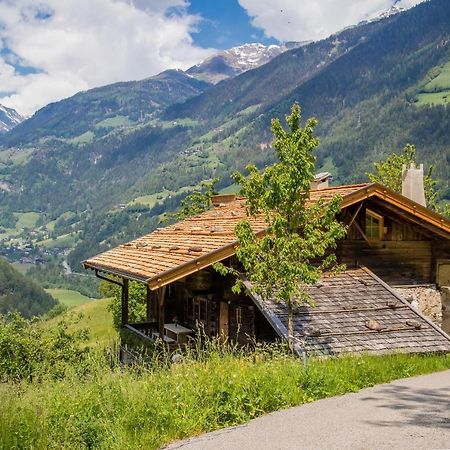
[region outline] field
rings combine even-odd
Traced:
[[[86,301],[63,314],[62,316],[58,316],[46,322],[46,326],[50,328],[55,326],[61,319],[65,319],[70,323],[68,331],[75,332],[86,328],[89,332],[89,337],[88,344],[92,346],[106,346],[117,337],[117,333],[113,327],[111,312],[107,309],[110,299],[95,300],[84,297]],[[81,295],[74,291],[69,291],[58,293],[59,297],[53,294],[53,291],[66,291],[61,289],[50,289],[46,291],[49,292],[65,304],[76,301]],[[72,294],[79,294],[77,296]]]
[[[421,91],[417,96],[416,105],[420,106],[427,105],[446,105],[450,103],[450,61],[438,69],[440,70],[437,76],[436,76],[423,87]]]
[[[129,126],[133,125],[133,121],[132,123],[129,118],[125,116],[118,115],[118,116],[107,118],[95,124],[95,128],[111,128]]]
[[[165,198],[170,197],[168,196],[191,192],[200,189],[200,185],[195,185],[193,186],[187,186],[182,188],[175,192],[175,191],[166,190],[152,194],[137,197],[129,203],[129,205],[140,204],[146,205],[150,208],[154,206],[159,202],[163,202]]]
[[[94,300],[83,295],[76,291],[65,289],[46,289],[47,292],[59,301],[66,306],[70,308],[76,307],[85,304]]]
[[[49,248],[53,248],[57,247],[62,248],[69,248],[74,246],[76,240],[76,236],[69,234],[59,235],[56,239],[46,239],[42,241],[37,242],[36,245],[43,246]]]
[[[65,378],[22,384],[6,383],[0,384],[2,403],[0,410],[0,448],[71,449],[156,449],[176,440],[227,427],[241,425],[254,418],[276,410],[350,392],[356,392],[363,388],[396,379],[450,368],[450,358],[446,356],[421,356],[399,355],[379,357],[350,357],[311,361],[307,370],[303,369],[300,361],[285,354],[281,349],[261,350],[251,354],[237,353],[214,345],[194,358],[186,357],[182,363],[172,364],[161,361],[148,369],[113,367],[94,359],[88,375],[68,374]]]
[[[6,238],[10,238],[19,234],[23,231],[24,228],[31,229],[35,227],[38,220],[40,216],[40,214],[36,212],[15,212],[14,215],[17,219],[15,226],[15,228],[11,229],[5,229],[5,233],[0,233],[0,239]]]
[[[14,213],[18,220],[16,226],[16,230],[20,230],[23,228],[34,228],[39,217],[39,213],[35,212],[27,212],[25,213]]]

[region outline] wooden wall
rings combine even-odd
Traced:
[[[382,239],[368,242],[364,238],[356,225],[352,225],[348,231],[346,239],[340,242],[337,252],[339,260],[351,267],[358,265],[365,265],[388,283],[395,285],[435,283],[435,277],[436,255],[442,250],[437,250],[437,247],[441,248],[445,241],[437,242],[429,231],[409,222],[400,213],[396,214],[391,211],[386,210],[379,204],[367,202],[360,212],[355,220],[361,230],[365,230],[366,207],[384,217],[384,231]]]
[[[346,239],[340,242],[337,251],[338,259],[350,267],[360,264],[366,266],[387,282],[393,285],[436,283],[436,267],[438,259],[450,259],[450,240],[441,239],[437,235],[423,227],[412,223],[400,212],[395,212],[391,209],[384,209],[382,203],[367,201],[361,209],[355,220],[359,227],[353,224],[348,231]],[[365,231],[366,208],[367,208],[384,217],[384,232],[381,240],[367,242],[362,235],[360,230]],[[344,221],[352,216],[352,211],[347,211],[343,217]],[[357,210],[355,205],[353,211]]]
[[[388,283],[394,285],[421,283],[433,283],[432,260],[432,250],[430,241],[384,241],[372,242],[369,246],[365,241],[345,240],[340,243],[338,250],[339,259],[349,267],[354,267],[357,265],[362,265],[366,266],[381,278]]]

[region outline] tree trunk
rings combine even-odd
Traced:
[[[294,346],[293,325],[293,314],[292,301],[290,298],[287,302],[288,318],[288,345],[291,352],[294,353]]]

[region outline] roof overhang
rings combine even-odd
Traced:
[[[382,185],[378,183],[373,183],[345,196],[342,203],[341,208],[343,209],[367,199],[375,197],[381,200],[385,203],[393,206],[398,210],[400,210],[408,214],[413,218],[421,222],[426,225],[433,227],[433,231],[441,237],[446,239],[450,239],[450,220],[439,214]]]
[[[368,199],[375,197],[403,212],[408,214],[412,218],[431,227],[436,234],[446,239],[450,239],[450,220],[393,191],[378,183],[370,183],[342,197],[341,209],[344,209]],[[85,269],[93,269],[98,271],[141,282],[147,284],[152,291],[169,284],[172,283],[223,260],[235,255],[238,242],[237,240],[227,245],[221,247],[201,256],[188,261],[168,270],[161,272],[150,278],[140,277],[133,274],[117,270],[112,267],[104,266],[97,263],[93,264],[88,261],[83,261],[83,265]],[[258,233],[258,235],[263,235],[264,231]],[[335,193],[339,195],[338,188]]]

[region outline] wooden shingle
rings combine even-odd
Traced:
[[[312,286],[307,289],[316,306],[303,305],[295,309],[293,319],[294,337],[299,348],[305,347],[309,354],[330,355],[357,353],[382,354],[401,352],[412,353],[435,352],[450,352],[450,338],[442,330],[411,307],[411,305],[396,294],[383,282],[367,269],[362,268],[343,272],[334,276],[324,275],[318,287]],[[250,289],[250,294],[263,313],[267,318],[271,311],[281,322],[282,337],[287,339],[287,309],[285,304],[263,300],[251,293],[251,286],[247,284]],[[374,321],[380,325],[379,329],[370,329],[367,325],[367,321]]]

